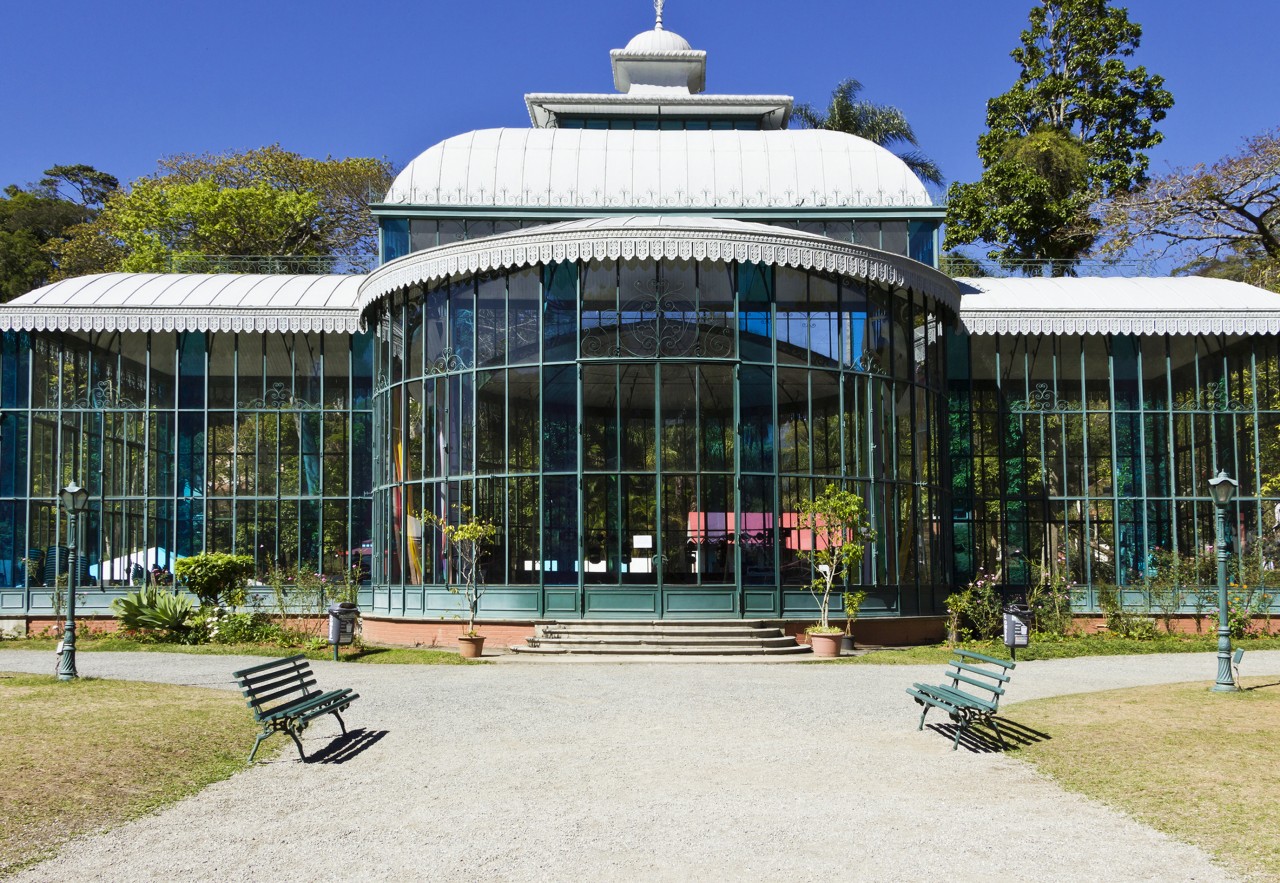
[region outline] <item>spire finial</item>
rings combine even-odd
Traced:
[[[665,4],[665,0],[654,0],[654,6],[656,15],[655,30],[663,30],[663,9]]]

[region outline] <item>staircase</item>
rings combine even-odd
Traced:
[[[527,655],[562,655],[566,654],[652,656],[766,656],[810,653],[810,647],[799,644],[776,627],[766,627],[763,622],[736,620],[694,621],[577,620],[535,623],[535,635],[523,646],[512,646],[512,651]]]

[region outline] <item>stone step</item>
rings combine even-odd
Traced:
[[[796,643],[793,637],[782,635],[756,638],[726,637],[646,635],[603,635],[597,636],[573,635],[571,636],[541,637],[536,639],[539,644],[548,644],[560,646],[581,646],[586,647],[612,645],[619,646],[645,645],[666,646],[748,647],[753,646],[788,646]]]
[[[764,621],[734,620],[690,620],[686,621],[654,620],[554,620],[535,623],[535,634],[527,646],[513,647],[516,652],[529,654],[729,656],[799,654],[812,652],[809,647],[800,645],[778,627],[765,625]]]
[[[556,625],[554,626],[537,626],[535,632],[539,637],[598,636],[648,636],[701,637],[769,638],[784,636],[779,628],[694,628],[668,629],[657,626],[594,626]]]
[[[628,646],[604,645],[588,648],[577,648],[562,646],[511,646],[513,652],[525,655],[591,655],[614,656],[629,655],[722,656],[775,655],[789,655],[811,653],[810,647],[794,644],[790,646],[751,646],[729,647],[655,645],[636,645]]]

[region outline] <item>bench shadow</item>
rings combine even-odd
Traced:
[[[1258,684],[1248,686],[1242,688],[1242,691],[1247,692],[1267,688],[1280,687],[1280,680],[1279,682]]]
[[[314,752],[305,759],[304,763],[342,764],[368,749],[388,735],[388,730],[369,731],[362,728],[356,728],[338,736],[325,747]]]
[[[1025,746],[1052,739],[1052,735],[1034,729],[1011,719],[1002,716],[997,720],[1004,739],[1003,745],[993,729],[984,724],[974,724],[960,734],[959,745],[972,753],[998,753],[1018,750]],[[959,725],[949,722],[927,723],[926,729],[933,730],[954,742]]]

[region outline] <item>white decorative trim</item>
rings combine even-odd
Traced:
[[[986,311],[962,311],[960,317],[962,327],[971,335],[1004,334],[1052,334],[1085,335],[1094,334],[1173,335],[1228,334],[1280,334],[1280,310],[1261,312],[1226,311],[1108,312],[1101,311],[1019,312],[990,310]]]
[[[245,332],[356,333],[362,329],[361,315],[352,310],[295,308],[287,312],[246,308],[194,309],[176,306],[171,308],[148,307],[142,308],[117,307],[112,309],[31,307],[9,304],[0,309],[0,331],[57,332],[196,332],[203,331],[226,332]]]
[[[868,248],[802,234],[790,235],[783,229],[769,235],[695,226],[606,226],[606,219],[600,228],[567,230],[546,227],[429,249],[400,258],[370,273],[360,288],[355,307],[362,312],[379,299],[401,289],[448,277],[565,261],[619,259],[667,259],[757,262],[836,274],[925,293],[955,313],[960,299],[959,289],[948,276],[909,259]]]

